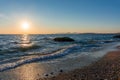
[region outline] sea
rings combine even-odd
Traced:
[[[87,55],[87,53],[101,50],[106,47],[106,45],[114,43],[120,42],[120,39],[116,39],[112,37],[116,34],[95,34],[87,33],[85,34],[28,34],[30,35],[26,34],[6,35],[1,34],[0,37],[0,72],[1,72],[18,67],[22,65],[33,63],[47,63],[45,62],[50,63],[56,61],[61,61],[64,59],[72,58],[77,57],[81,55],[81,53],[85,52]],[[75,40],[74,42],[57,42],[53,39],[57,37],[69,37]]]

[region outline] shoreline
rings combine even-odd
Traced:
[[[113,51],[109,52],[101,59],[94,63],[89,65],[89,66],[84,67],[80,69],[76,69],[72,71],[65,73],[61,73],[58,75],[53,77],[40,79],[41,80],[120,80],[120,50],[116,50],[118,51]]]
[[[105,76],[101,76],[101,73],[103,74],[107,73],[109,74],[110,71],[114,73],[114,71],[112,71],[113,67],[109,69],[106,69],[113,64],[116,69],[116,64],[114,64],[116,59],[119,59],[115,62],[117,63],[117,61],[120,61],[120,49],[119,45],[117,45],[117,48],[115,45],[110,48],[104,50],[96,54],[96,53],[89,54],[79,57],[76,59],[68,59],[63,61],[59,63],[56,64],[58,65],[50,64],[36,63],[32,63],[20,66],[14,69],[8,70],[9,71],[0,72],[0,80],[32,80],[81,80],[93,80],[97,79],[102,80],[120,80],[120,79],[110,79],[112,77],[110,76],[106,74]],[[119,76],[120,74],[117,74],[117,77],[114,78],[119,78]],[[64,67],[65,69],[61,68]],[[113,57],[113,58],[111,57],[112,55]],[[56,69],[54,68],[57,67]],[[69,68],[68,70],[66,69]],[[119,57],[117,57],[118,55]],[[119,64],[120,62],[117,64]],[[100,71],[104,71],[102,72]],[[110,78],[108,78],[109,76]],[[70,70],[72,71],[69,71]]]

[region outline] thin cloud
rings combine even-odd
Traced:
[[[4,18],[6,16],[0,13],[0,18]]]
[[[4,14],[0,13],[0,19],[7,19],[8,20],[9,19],[8,16],[7,16]]]

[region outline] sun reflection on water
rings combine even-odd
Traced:
[[[19,67],[17,69],[18,72],[16,72],[16,75],[18,79],[20,79],[20,80],[35,80],[41,76],[43,76],[44,73],[45,73],[45,69],[44,69],[44,66],[39,63],[40,64],[32,63],[32,64],[23,65],[23,66]],[[18,73],[19,72],[19,73]]]
[[[21,42],[20,46],[24,48],[26,48],[32,46],[32,42],[30,40],[29,35],[25,34],[21,36]]]

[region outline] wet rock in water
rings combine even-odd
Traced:
[[[53,39],[55,40],[53,41],[62,42],[71,42],[76,41],[74,39],[67,37],[58,37]]]
[[[115,41],[104,41],[104,43],[110,43]]]
[[[46,77],[50,75],[46,74],[45,74]]]
[[[60,72],[63,72],[63,70],[60,70]]]
[[[53,75],[55,73],[52,72],[49,74]]]
[[[17,42],[13,42],[11,43],[18,44],[18,42]]]
[[[114,38],[120,38],[120,35],[116,35],[114,36],[112,37]]]

